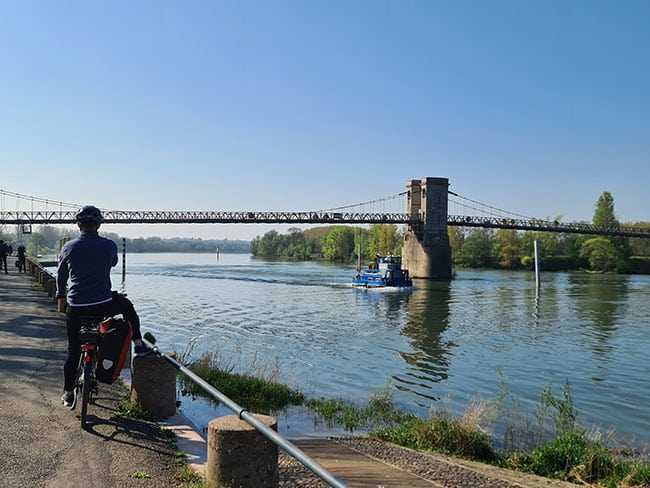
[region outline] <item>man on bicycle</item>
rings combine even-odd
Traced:
[[[64,365],[64,393],[62,399],[64,406],[70,407],[74,406],[74,392],[75,374],[80,356],[79,332],[81,327],[80,316],[98,316],[109,317],[120,314],[131,324],[136,357],[149,354],[152,350],[141,341],[140,321],[131,301],[111,289],[110,270],[118,263],[117,245],[109,239],[99,236],[98,230],[104,219],[99,209],[91,205],[85,205],[76,215],[76,220],[81,236],[67,242],[61,249],[57,273],[57,296],[59,300],[66,299],[67,303],[66,319],[68,342],[68,356]]]

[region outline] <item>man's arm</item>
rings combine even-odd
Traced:
[[[118,257],[117,246],[114,241],[110,240],[108,241],[112,244],[111,249],[111,266],[114,267],[117,265],[118,261]]]

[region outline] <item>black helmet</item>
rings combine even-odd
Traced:
[[[84,205],[79,211],[76,215],[76,222],[87,221],[92,221],[98,224],[104,221],[101,211],[97,207],[90,205]]]

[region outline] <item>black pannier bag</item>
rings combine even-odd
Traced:
[[[130,323],[123,319],[110,318],[103,321],[100,325],[99,329],[101,336],[101,341],[98,348],[96,375],[98,381],[105,383],[112,384],[119,376],[129,351],[132,334]]]

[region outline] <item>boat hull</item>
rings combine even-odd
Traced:
[[[407,270],[401,269],[401,256],[383,256],[377,253],[375,262],[370,265],[368,269],[360,270],[360,256],[357,266],[357,272],[352,281],[352,286],[358,287],[369,288],[404,287],[411,287],[412,283]]]
[[[352,279],[352,286],[356,287],[369,288],[401,287],[411,287],[413,282],[409,279],[388,279],[383,277],[378,273],[370,273],[366,274],[364,272],[360,277]]]

